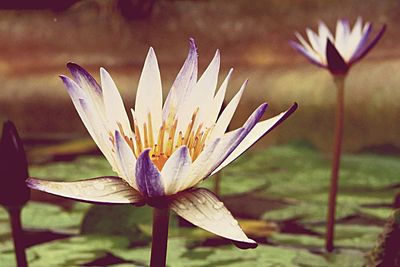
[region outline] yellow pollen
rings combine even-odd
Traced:
[[[155,143],[153,131],[152,118],[149,112],[146,122],[142,124],[142,135],[135,119],[134,120],[134,139],[128,137],[123,133],[122,125],[118,125],[122,135],[131,148],[137,158],[147,147],[151,149],[150,153],[151,159],[157,168],[161,171],[167,160],[174,152],[177,149],[183,145],[187,146],[193,162],[197,158],[204,148],[208,136],[212,128],[207,128],[203,129],[203,123],[195,127],[199,109],[197,108],[192,115],[191,119],[184,132],[182,131],[177,132],[178,120],[174,116],[170,114],[160,127],[157,138]],[[110,140],[113,144],[115,146],[114,136],[110,132]]]

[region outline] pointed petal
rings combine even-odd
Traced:
[[[129,137],[132,137],[131,132],[132,132],[127,114],[120,94],[113,80],[108,72],[104,68],[100,68],[101,83],[103,88],[104,100],[106,115],[110,124],[113,130],[118,129],[123,132],[123,134]]]
[[[118,131],[115,131],[115,149],[118,162],[120,164],[120,168],[122,172],[121,176],[123,176],[122,178],[128,182],[131,186],[137,190],[138,190],[138,188],[136,182],[135,172],[136,166],[136,159],[133,152],[131,148],[126,141],[121,135]]]
[[[350,32],[350,28],[348,20],[339,19],[337,22],[334,45],[339,52],[345,54],[345,52],[347,48],[347,43]]]
[[[181,188],[181,190],[189,188],[196,185],[202,180],[208,177],[223,162],[236,148],[253,128],[260,119],[265,112],[268,104],[264,103],[255,110],[241,128],[235,130],[228,133],[223,136],[211,154],[206,159],[199,156],[193,165],[192,171],[189,174],[184,188]],[[199,164],[201,168],[195,172],[194,164]],[[200,159],[206,162],[200,162]]]
[[[189,150],[186,146],[182,146],[176,150],[170,157],[167,161],[162,169],[161,174],[162,180],[165,190],[165,195],[170,195],[178,192],[179,188],[180,180],[187,179],[188,174],[191,168],[192,161],[190,155]]]
[[[333,40],[333,37],[330,31],[324,22],[320,21],[318,25],[318,32],[320,39],[324,39],[329,38],[331,40]]]
[[[348,71],[349,66],[347,64],[339,53],[335,46],[334,46],[330,40],[327,40],[327,45],[326,54],[328,66],[329,71],[334,75],[345,75]]]
[[[108,140],[106,139],[109,137],[104,137],[104,134],[107,134],[107,128],[101,120],[101,115],[100,117],[98,113],[94,104],[91,100],[87,93],[73,80],[68,77],[64,76],[60,76],[60,77],[65,85],[73,103],[81,119],[92,138],[102,152],[113,167],[113,160],[111,155],[111,149],[109,145],[107,145]]]
[[[82,112],[81,118],[90,134],[97,145],[112,167],[115,172],[121,173],[113,153],[112,152],[112,144],[109,138],[109,134],[113,134],[100,118],[93,105],[89,100],[83,99],[78,100],[79,105],[79,109],[76,105],[78,112],[81,108]]]
[[[70,63],[67,63],[67,67],[70,71],[73,78],[78,85],[83,89],[88,92],[95,92],[97,96],[101,97],[102,95],[102,90],[101,88],[94,78],[83,68],[77,64],[72,62],[68,62]]]
[[[237,158],[255,143],[262,137],[271,131],[281,123],[287,119],[298,107],[297,103],[294,103],[289,109],[274,117],[264,121],[257,123],[256,125],[250,132],[236,148],[223,162],[220,166],[213,171],[211,175],[216,173],[229,164]]]
[[[220,67],[220,54],[219,50],[217,50],[214,57],[209,65],[203,74],[200,78],[196,85],[192,100],[198,104],[190,105],[194,107],[193,112],[196,107],[196,105],[199,106],[199,116],[198,121],[203,122],[209,113],[212,107],[214,97],[217,84],[219,71]],[[201,101],[198,100],[201,99]]]
[[[296,42],[292,41],[290,41],[290,46],[291,44],[292,48],[304,55],[311,63],[319,67],[323,67],[324,68],[326,67],[323,62],[322,63],[319,57],[318,57],[313,53],[306,49],[301,45]]]
[[[300,42],[300,43],[304,48],[310,52],[316,53],[314,52],[316,52],[309,44],[302,36],[299,32],[296,32],[294,33],[296,37]]]
[[[188,55],[172,86],[166,99],[163,109],[163,121],[167,120],[170,115],[173,119],[181,103],[187,99],[191,93],[197,81],[198,61],[197,48],[194,39],[190,38],[189,41],[190,46]]]
[[[139,192],[128,185],[125,181],[118,177],[113,177],[101,177],[78,181],[72,182],[58,182],[38,179],[36,178],[28,178],[26,182],[30,188],[42,191],[56,195],[81,201],[93,203],[114,204],[121,204],[138,203],[143,201],[143,199]]]
[[[217,118],[220,113],[224,100],[227,87],[233,71],[232,67],[229,71],[227,76],[221,85],[214,98],[213,98],[211,106],[209,107],[209,111],[207,115],[207,118],[204,119],[204,124],[205,128],[208,128],[212,126],[216,122]]]
[[[317,34],[313,31],[311,29],[307,28],[306,31],[307,36],[314,51],[316,51],[317,54],[321,55],[325,54],[323,53],[324,49],[324,44],[325,40],[321,40]]]
[[[161,182],[161,175],[159,171],[156,167],[151,160],[149,155],[150,149],[145,149],[139,156],[136,163],[136,182],[140,192],[147,198],[156,197],[165,195],[163,186]]]
[[[209,139],[207,140],[212,140],[215,138],[221,137],[226,131],[236,110],[248,81],[246,80],[242,85],[239,91],[238,92],[232,99],[223,111],[219,118],[218,119],[216,124],[210,135]]]
[[[380,30],[375,38],[366,46],[358,52],[356,53],[358,54],[351,59],[351,64],[352,64],[357,61],[358,61],[367,55],[370,50],[375,46],[382,37],[386,30],[386,25],[384,25]]]
[[[372,25],[369,23],[365,25],[362,34],[361,32],[361,37],[355,40],[355,37],[352,41],[352,42],[356,42],[356,46],[353,48],[352,55],[349,60],[350,65],[353,61],[354,63],[354,59],[357,59],[360,54],[364,51],[367,46],[367,43],[369,39],[370,35],[372,31]]]
[[[234,241],[243,242],[246,246],[243,248],[255,248],[258,244],[253,240],[248,238],[230,212],[226,208],[222,202],[211,192],[206,189],[200,188],[198,189],[183,192],[174,196],[169,204],[170,208],[180,216],[197,226],[217,235]]]
[[[151,121],[153,132],[153,138],[156,138],[162,123],[162,87],[160,73],[158,64],[156,56],[153,48],[150,48],[146,58],[138,86],[135,103],[135,108],[136,118],[142,135],[143,133],[143,126],[145,122],[149,126],[149,114],[151,114]]]

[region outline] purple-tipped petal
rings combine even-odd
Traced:
[[[200,182],[203,179],[207,178],[215,169],[219,167],[222,163],[236,148],[247,135],[255,125],[260,119],[264,113],[267,107],[267,103],[264,103],[258,107],[248,119],[242,127],[231,132],[227,133],[221,137],[221,139],[215,147],[212,152],[208,157],[204,158],[201,154],[205,153],[206,149],[201,153],[198,159],[194,162],[192,170],[189,175],[187,181],[181,189],[185,189],[193,186]]]
[[[188,55],[172,86],[166,99],[163,109],[163,120],[165,121],[170,114],[171,116],[170,112],[176,111],[181,104],[190,96],[191,92],[194,88],[197,81],[198,63],[198,59],[197,48],[194,39],[190,37],[189,42],[189,50]],[[173,117],[176,114],[172,114]]]
[[[383,36],[386,30],[386,25],[383,25],[382,27],[374,39],[367,45],[365,45],[366,40],[361,41],[364,42],[364,46],[363,48],[359,47],[360,51],[350,60],[350,64],[352,64],[360,60],[367,55],[370,50],[374,47]]]
[[[223,147],[224,154],[219,156],[218,157],[214,164],[212,168],[207,175],[208,176],[209,175],[225,161],[226,159],[236,148],[249,133],[254,127],[256,124],[261,118],[265,112],[268,106],[268,104],[267,103],[263,103],[252,113],[248,119],[244,124],[242,128],[243,130],[235,140],[227,147]],[[217,146],[216,151],[220,148]]]
[[[347,74],[349,66],[348,65],[340,54],[336,48],[328,38],[327,40],[326,55],[328,68],[330,72],[334,75],[343,75]]]
[[[253,240],[248,238],[230,212],[224,205],[213,193],[206,189],[200,188],[192,190],[188,190],[173,196],[170,202],[169,207],[180,216],[197,226],[217,235],[234,241],[240,242],[242,248],[253,248],[257,247],[257,243]]]
[[[288,118],[298,107],[297,103],[294,103],[289,109],[274,117],[263,121],[256,124],[256,125],[237,147],[224,161],[220,166],[213,171],[211,175],[216,173],[236,159],[248,149],[261,138],[270,132],[276,127]]]
[[[291,47],[303,55],[313,64],[319,67],[325,68],[327,67],[320,62],[306,49],[301,45],[298,43],[294,41],[290,41],[289,44],[290,42]]]
[[[139,203],[143,202],[143,199],[139,192],[128,185],[125,181],[118,177],[99,177],[90,179],[72,182],[60,182],[37,179],[38,178],[29,178],[25,181],[30,188],[46,192],[52,194],[85,202],[105,204],[120,204]]]
[[[359,56],[364,50],[366,48],[369,37],[372,31],[372,26],[370,23],[367,27],[366,25],[367,28],[363,34],[353,54],[349,60],[349,64],[352,64]]]
[[[150,149],[145,149],[139,156],[136,163],[136,182],[140,192],[148,198],[161,196],[165,195],[164,189],[161,180],[161,175],[159,171],[156,167],[151,160],[149,155]]]
[[[84,89],[89,88],[93,89],[97,94],[102,95],[102,90],[101,88],[95,79],[83,68],[77,64],[72,62],[68,62],[70,63],[67,63],[67,68],[70,70],[71,74],[76,82]]]

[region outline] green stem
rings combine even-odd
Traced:
[[[339,172],[340,164],[341,150],[343,135],[344,108],[344,86],[345,76],[337,76],[334,81],[337,87],[337,94],[335,132],[333,152],[333,156],[331,170],[331,180],[328,203],[327,227],[326,232],[326,249],[328,252],[332,252],[334,248],[334,230],[335,224],[336,202],[338,187]]]
[[[150,267],[165,267],[166,265],[167,244],[168,240],[169,213],[169,209],[167,208],[163,209],[155,208],[153,210],[153,217],[152,240],[152,245],[151,252]]]
[[[9,214],[12,231],[13,240],[14,244],[14,248],[18,267],[26,267],[28,266],[26,257],[24,241],[22,226],[21,221],[21,207],[7,207],[7,210]]]

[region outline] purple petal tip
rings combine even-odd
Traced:
[[[25,179],[27,180],[25,181],[27,186],[32,189],[38,189],[39,187],[39,182],[35,179],[31,178],[27,178],[29,179]]]

